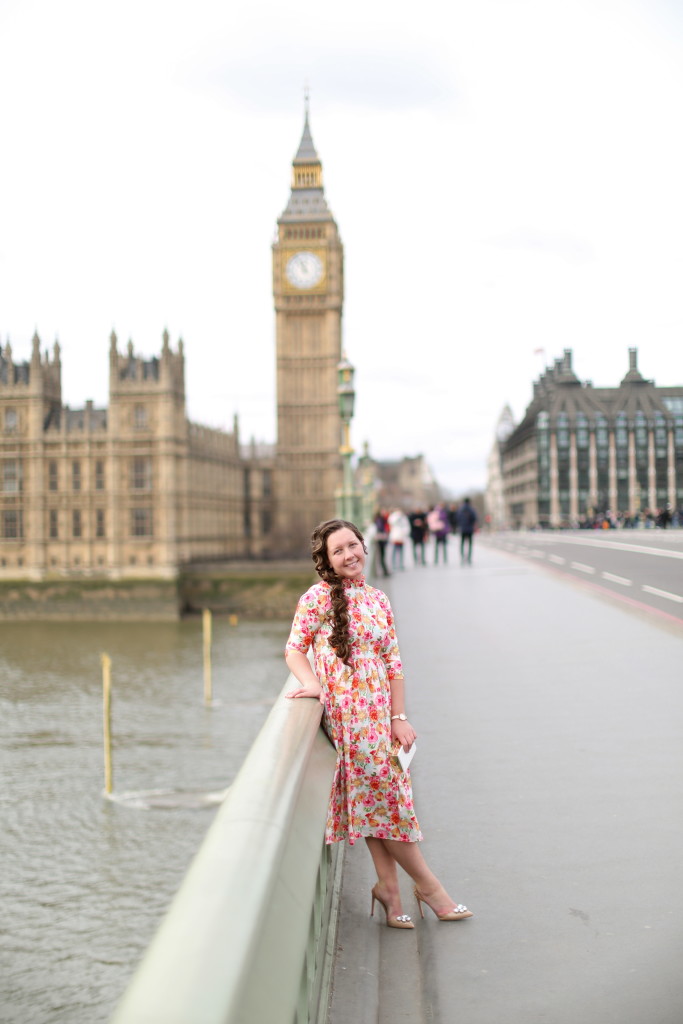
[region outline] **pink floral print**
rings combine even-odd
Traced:
[[[391,693],[389,681],[403,674],[391,607],[387,596],[361,579],[344,582],[349,607],[352,667],[345,665],[336,655],[329,642],[332,612],[329,583],[316,583],[300,598],[286,648],[307,653],[312,645],[315,670],[324,692],[324,725],[337,750],[337,762],[330,800],[325,838],[328,844],[348,839],[350,845],[363,836],[411,842],[422,840],[422,836],[414,811],[409,773],[402,773],[391,765]]]

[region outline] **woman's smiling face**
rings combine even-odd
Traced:
[[[330,534],[327,540],[327,554],[330,565],[337,576],[349,579],[356,579],[363,575],[366,560],[363,543],[350,528],[345,527]]]

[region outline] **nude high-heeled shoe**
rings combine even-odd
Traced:
[[[414,924],[409,915],[399,915],[393,918],[390,918],[387,905],[382,898],[378,895],[373,887],[371,891],[372,900],[371,909],[371,916],[374,916],[374,911],[375,901],[379,902],[384,909],[386,917],[386,925],[391,928],[410,929],[414,929]]]
[[[472,917],[473,913],[465,906],[461,904],[456,905],[452,910],[441,914],[437,913],[430,905],[426,899],[415,886],[414,891],[420,913],[422,919],[424,919],[424,913],[422,907],[422,903],[426,904],[434,912],[439,921],[448,921],[463,920]]]

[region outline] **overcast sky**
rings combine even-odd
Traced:
[[[442,484],[457,494],[484,484],[486,457],[505,402],[520,419],[542,366],[572,347],[575,372],[601,386],[616,386],[628,368],[628,347],[638,347],[640,371],[661,385],[683,385],[683,139],[683,4],[675,0],[425,0],[418,5],[400,0],[300,5],[222,0],[116,0],[0,0],[0,341],[11,339],[15,360],[28,358],[34,329],[45,347],[60,338],[64,402],[107,404],[109,333],[148,357],[159,352],[163,329],[184,340],[189,415],[200,423],[230,427],[237,412],[243,439],[275,440],[274,324],[270,245],[289,194],[291,163],[302,132],[304,83],[311,85],[311,130],[324,170],[325,192],[345,245],[344,348],[357,369],[357,401],[352,433],[358,451],[366,439],[377,459],[424,452]]]

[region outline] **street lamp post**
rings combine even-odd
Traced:
[[[355,398],[355,392],[353,382],[355,370],[344,354],[337,368],[338,385],[337,390],[340,416],[342,421],[342,441],[339,451],[342,458],[343,477],[341,490],[337,496],[338,517],[349,521],[355,521],[355,497],[353,485],[352,459],[354,452],[350,442],[350,422],[353,417]]]
[[[369,452],[369,443],[365,441],[363,447],[363,454],[358,460],[358,476],[360,483],[360,524],[363,529],[367,528],[373,519],[373,514],[376,504],[376,496],[377,492],[376,475],[373,460]]]

